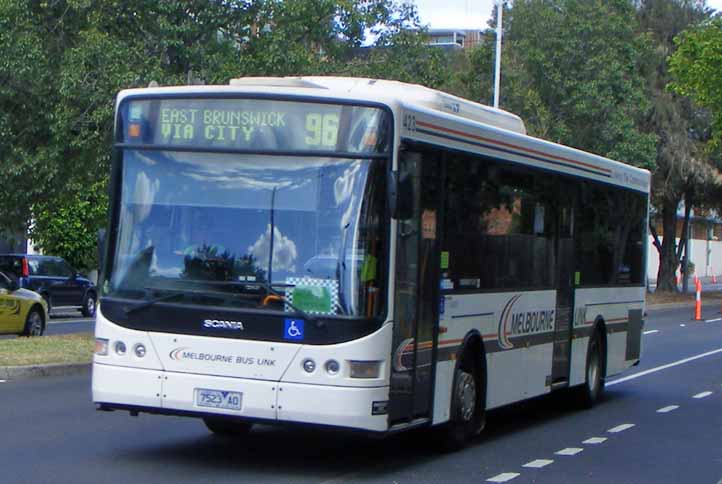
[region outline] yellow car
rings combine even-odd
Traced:
[[[17,334],[24,336],[41,336],[45,330],[48,313],[47,304],[40,295],[30,290],[19,288],[18,283],[4,273],[0,271],[0,334],[6,333]]]

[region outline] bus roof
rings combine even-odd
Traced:
[[[277,94],[322,99],[333,99],[382,103],[392,108],[399,119],[410,112],[418,125],[412,129],[400,123],[401,137],[451,146],[456,149],[506,159],[626,187],[648,193],[651,176],[649,171],[576,149],[526,135],[525,125],[519,116],[427,87],[395,81],[362,78],[307,76],[303,77],[248,77],[230,80],[229,85],[200,85],[150,88],[123,90],[118,97],[118,103],[128,96],[183,94],[195,95],[212,94]]]

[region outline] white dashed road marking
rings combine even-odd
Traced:
[[[4,383],[7,381],[5,380],[0,380],[0,383]]]
[[[631,380],[653,373],[686,363],[722,352],[722,348],[720,348],[715,350],[704,353],[680,360],[644,371],[606,383],[606,387],[612,386],[623,382]]]
[[[712,392],[710,391],[706,391],[697,394],[693,396],[693,398],[698,399],[704,398],[712,394]]]
[[[670,412],[679,408],[679,406],[677,405],[671,405],[659,409],[655,412],[658,413],[666,413]]]
[[[610,433],[618,433],[626,430],[635,426],[635,424],[630,424],[626,423],[628,424],[622,424],[612,428],[607,431]]]
[[[604,437],[593,437],[581,442],[584,444],[600,444],[606,441],[608,439]]]
[[[561,455],[572,456],[577,454],[583,451],[585,449],[581,448],[565,448],[554,453],[557,455]]]
[[[532,461],[525,464],[521,467],[532,468],[541,468],[546,466],[554,462],[553,460],[543,459],[539,459]]]
[[[650,331],[646,331],[642,334],[646,335],[650,334],[657,333],[660,331],[658,330],[648,330]]]
[[[683,323],[681,323],[680,325],[681,327],[685,327],[687,326]]]
[[[517,473],[513,473],[509,472],[510,473],[503,473],[488,479],[485,481],[490,482],[501,483],[509,481],[519,476],[521,474]]]
[[[707,323],[722,321],[722,318],[716,318],[714,319],[706,320]]]

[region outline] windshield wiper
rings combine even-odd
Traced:
[[[168,294],[152,299],[145,301],[142,303],[131,308],[125,310],[126,315],[139,311],[154,305],[159,302],[168,301],[175,299],[183,299],[187,295],[183,292],[173,292],[175,293]]]

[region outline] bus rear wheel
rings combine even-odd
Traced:
[[[247,435],[251,429],[253,424],[247,422],[237,421],[221,418],[205,417],[203,420],[207,428],[213,433],[220,436],[231,437],[237,437]]]
[[[604,380],[603,376],[604,368],[604,361],[602,337],[600,331],[596,329],[590,338],[587,355],[587,360],[585,372],[585,382],[581,386],[577,388],[577,398],[579,405],[583,408],[590,408],[595,405],[600,398],[604,388]]]

